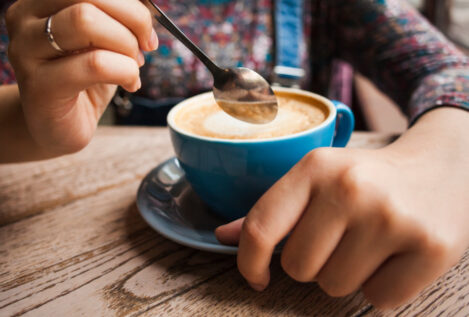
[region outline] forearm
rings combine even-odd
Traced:
[[[0,87],[0,96],[1,100],[0,107],[0,163],[9,163],[45,159],[53,157],[54,155],[41,148],[34,140],[27,127],[24,117],[21,105],[21,101],[17,85],[4,85]]]

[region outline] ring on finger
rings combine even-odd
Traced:
[[[46,33],[48,41],[54,49],[62,54],[66,53],[57,43],[52,33],[51,27],[52,25],[52,19],[53,15],[50,15],[46,21],[45,33]]]

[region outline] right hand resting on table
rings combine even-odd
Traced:
[[[7,26],[10,39],[9,58],[14,68],[20,92],[23,111],[27,126],[37,144],[59,155],[79,150],[89,142],[96,128],[98,120],[115,92],[116,85],[120,85],[127,90],[133,92],[140,88],[139,68],[144,62],[142,50],[150,51],[157,48],[158,40],[155,32],[152,27],[152,19],[149,11],[139,0],[90,0],[86,2],[75,0],[19,0],[10,7],[6,15]],[[51,32],[58,46],[66,52],[61,53],[49,43],[45,30],[47,19],[52,15]]]

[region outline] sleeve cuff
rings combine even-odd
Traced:
[[[433,74],[424,78],[412,96],[409,107],[409,112],[408,114],[410,125],[412,125],[425,113],[433,109],[443,107],[454,107],[464,109],[469,111],[469,68],[465,67],[463,68],[445,69],[436,74]]]

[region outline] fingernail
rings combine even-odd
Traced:
[[[139,67],[142,67],[143,66],[145,62],[145,58],[142,52],[140,50],[137,56],[138,63]]]
[[[141,87],[141,80],[139,76],[136,87],[136,90],[139,90]]]
[[[266,287],[266,286],[260,284],[250,283],[248,282],[251,287],[255,290],[259,292],[263,291]]]
[[[221,230],[227,225],[225,224],[223,225],[221,225],[215,228],[217,229],[214,230],[218,231],[216,230]]]
[[[158,38],[155,30],[153,29],[152,28],[151,36],[148,44],[151,50],[156,50],[158,47]]]

